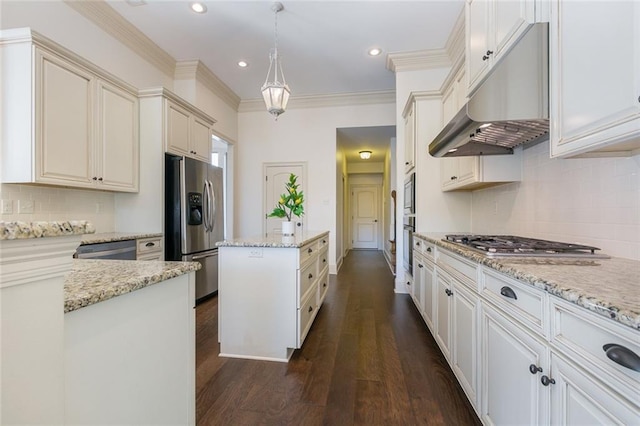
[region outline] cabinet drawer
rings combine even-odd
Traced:
[[[145,238],[137,240],[137,254],[139,257],[143,255],[155,252],[160,252],[163,250],[162,243],[162,237],[154,237],[152,238]]]
[[[435,245],[432,243],[422,239],[418,237],[414,237],[413,244],[413,249],[418,252],[422,254],[426,258],[433,261],[434,257],[435,249]]]
[[[139,256],[137,256],[136,260],[143,261],[162,261],[163,259],[163,253],[161,252],[157,252],[153,253],[150,253]]]
[[[312,262],[307,264],[304,268],[300,270],[298,278],[299,291],[298,294],[298,307],[302,306],[301,305],[301,301],[307,297],[310,290],[315,283],[317,279],[317,262]]]
[[[328,267],[329,262],[328,261],[328,248],[325,247],[321,252],[319,256],[318,263],[318,274],[322,274],[324,270]]]
[[[317,255],[318,251],[317,244],[317,240],[307,244],[300,248],[299,256],[300,260],[300,265],[304,265],[309,259]]]
[[[520,283],[508,277],[503,276],[493,271],[483,270],[481,282],[481,295],[506,312],[532,329],[545,336],[544,320],[545,316],[545,301],[546,293],[525,284]]]
[[[312,292],[304,301],[298,310],[298,316],[297,320],[298,330],[298,335],[297,348],[301,347],[311,326],[317,310],[317,296],[315,292]]]
[[[325,270],[325,272],[321,274],[320,278],[318,281],[318,306],[320,306],[323,302],[326,296],[329,286],[329,279],[328,270]]]
[[[328,235],[325,235],[317,240],[317,247],[320,251],[321,250],[329,245],[329,240]]]
[[[609,356],[620,359],[623,364],[625,359],[637,361],[640,356],[640,332],[600,316],[571,303],[551,297],[551,343],[573,360],[595,376],[598,377],[614,390],[636,401],[640,387],[640,372],[624,366],[612,360]]]
[[[437,265],[445,270],[463,283],[468,285],[475,291],[477,291],[477,265],[461,258],[458,256],[440,249],[439,248],[437,258]]]

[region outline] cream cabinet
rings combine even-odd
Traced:
[[[207,162],[211,162],[212,140],[212,128],[215,122],[212,118],[183,101],[174,98],[165,100],[166,128],[165,151],[175,154],[187,156]]]
[[[405,173],[410,172],[415,166],[416,136],[416,110],[415,101],[411,100],[408,104],[403,115],[404,121],[404,130],[405,134],[404,141],[404,169]]]
[[[551,11],[550,36],[550,153],[552,157],[571,157],[588,154],[605,155],[631,155],[640,151],[640,3],[636,1],[599,1],[587,2],[553,1]]]
[[[157,260],[161,261],[164,257],[163,242],[163,237],[158,237],[141,238],[136,240],[136,260]]]
[[[468,79],[468,94],[472,94],[484,80],[493,66],[501,60],[514,44],[525,32],[530,24],[537,22],[546,22],[548,18],[544,6],[544,1],[538,0],[515,0],[511,1],[493,0],[468,0],[466,6],[466,67]]]
[[[220,356],[287,362],[296,348],[301,348],[329,290],[328,257],[329,233],[324,232],[304,235],[294,242],[302,244],[298,247],[291,242],[283,243],[281,235],[260,240],[240,240],[223,242],[219,249],[219,324]]]
[[[139,156],[138,103],[137,90],[62,47],[30,30],[3,30],[0,36],[0,47],[4,62],[3,69],[4,78],[12,81],[11,90],[6,90],[2,97],[4,126],[2,133],[2,183],[35,183],[127,192],[138,192]]]
[[[513,155],[484,156],[441,158],[441,187],[442,191],[462,190],[468,190],[497,185],[505,183],[520,181],[522,178],[522,148],[516,148]]]

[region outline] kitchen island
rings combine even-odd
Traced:
[[[295,349],[301,348],[328,290],[328,256],[329,232],[319,232],[308,232],[292,237],[277,235],[266,237],[227,240],[217,243],[219,250],[219,326],[220,356],[287,362]]]

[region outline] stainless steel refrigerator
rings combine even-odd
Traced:
[[[165,260],[196,261],[202,264],[202,269],[196,272],[196,301],[217,292],[218,286],[218,250],[215,243],[224,239],[223,178],[223,169],[204,162],[185,157],[165,154]]]

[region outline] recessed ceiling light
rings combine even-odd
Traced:
[[[383,51],[379,48],[371,48],[368,52],[369,55],[372,56],[377,56],[381,54],[382,52]]]
[[[191,8],[194,12],[202,14],[202,13],[206,13],[207,9],[205,5],[203,3],[195,2],[196,3],[191,3]]]
[[[237,65],[242,68],[244,68],[248,66],[248,63],[245,61],[241,61],[243,60],[239,61]]]

